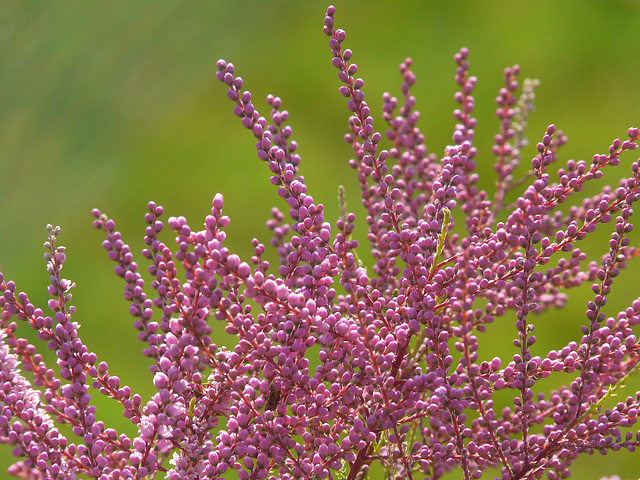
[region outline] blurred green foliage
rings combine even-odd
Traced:
[[[194,228],[201,224],[216,191],[226,196],[225,210],[233,222],[228,229],[228,247],[246,259],[252,254],[251,238],[269,242],[265,222],[273,205],[288,210],[268,181],[268,169],[256,159],[253,136],[242,128],[221,85],[214,77],[218,57],[234,63],[262,113],[268,113],[263,98],[270,92],[283,98],[303,161],[301,167],[315,201],[325,204],[329,221],[338,218],[337,186],[345,184],[349,208],[358,214],[359,238],[365,241],[358,182],[346,162],[352,153],[343,141],[348,115],[322,28],[326,2],[212,0],[208,1],[54,1],[0,3],[0,262],[5,278],[14,279],[36,304],[45,305],[47,277],[41,251],[47,222],[62,226],[61,243],[69,248],[65,276],[77,282],[74,300],[83,341],[126,383],[145,397],[151,394],[148,361],[142,356],[121,287],[101,245],[102,235],[91,228],[90,208],[98,207],[112,217],[135,252],[142,250],[146,204],[151,199],[165,206],[167,215],[185,215]],[[605,152],[613,139],[624,136],[629,126],[638,126],[640,61],[637,51],[640,10],[638,1],[501,1],[421,1],[337,2],[337,26],[347,31],[346,47],[352,48],[374,116],[380,120],[382,92],[399,93],[398,64],[411,55],[418,80],[414,90],[429,151],[441,153],[451,139],[455,90],[453,54],[463,45],[470,49],[471,73],[479,78],[475,94],[481,189],[493,189],[491,143],[498,126],[493,99],[501,85],[503,68],[518,62],[524,76],[542,80],[528,134],[534,146],[550,122],[563,129],[570,139],[562,158],[590,159],[593,154]],[[586,285],[563,312],[550,312],[538,321],[539,354],[578,337],[589,289]],[[640,454],[621,453],[582,458],[573,466],[574,478],[597,479],[609,473],[637,479]],[[639,272],[635,266],[616,285],[606,312],[612,316],[638,295]],[[94,391],[100,419],[131,435],[136,430],[120,417],[120,409]],[[597,259],[606,251],[608,232],[604,231],[583,248]],[[506,317],[492,331],[508,350],[514,329]],[[604,177],[611,183],[628,174],[629,156],[620,168]],[[0,448],[0,471],[12,461],[8,447]],[[45,348],[23,324],[20,329],[46,354]],[[536,153],[532,147],[523,155],[526,162]],[[232,344],[232,339],[221,337],[216,343]]]

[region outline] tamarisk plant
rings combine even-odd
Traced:
[[[145,295],[143,278],[113,221],[94,209],[94,226],[107,235],[103,245],[121,278],[144,355],[152,359],[153,384],[158,392],[147,402],[122,384],[80,339],[69,292],[74,284],[60,276],[66,254],[58,242],[59,228],[50,227],[45,256],[50,277],[48,314],[1,276],[0,391],[0,442],[11,444],[20,460],[9,473],[28,479],[220,479],[357,479],[385,474],[390,479],[438,478],[457,468],[461,479],[479,479],[489,467],[500,479],[566,478],[577,455],[637,448],[640,436],[629,429],[637,422],[640,391],[608,407],[639,367],[640,347],[633,330],[640,321],[640,298],[613,317],[604,312],[613,281],[638,250],[630,244],[632,207],[639,197],[640,167],[636,160],[617,187],[604,186],[600,193],[564,210],[561,204],[619,164],[621,155],[638,147],[639,130],[633,128],[590,162],[571,160],[556,170],[565,136],[550,124],[529,167],[516,179],[535,82],[518,82],[519,67],[507,68],[497,100],[500,126],[493,149],[497,179],[495,193],[479,190],[474,147],[474,76],[470,76],[466,48],[457,53],[455,132],[442,157],[427,152],[410,88],[415,81],[410,58],[400,65],[402,99],[384,94],[383,107],[390,149],[381,149],[382,134],[375,130],[351,50],[343,48],[346,32],[334,28],[335,7],[328,7],[323,25],[350,115],[347,139],[355,154],[349,163],[358,173],[373,265],[369,271],[356,256],[358,242],[352,239],[356,215],[347,211],[341,189],[341,214],[334,227],[325,220],[323,205],[315,203],[298,171],[300,160],[280,98],[269,96],[270,118],[260,116],[232,63],[217,61],[217,78],[225,84],[236,115],[255,138],[258,158],[267,165],[278,194],[288,204],[290,224],[277,208],[268,224],[280,262],[276,273],[263,257],[266,246],[253,239],[254,255],[247,263],[225,248],[223,197],[217,193],[201,230],[191,229],[184,217],[170,217],[166,223],[175,232],[175,250],[161,240],[163,207],[149,202],[144,250],[155,298]],[[533,332],[539,314],[565,306],[565,290],[591,281],[593,293],[575,340],[557,350],[540,351]],[[139,431],[132,439],[97,420],[90,387],[118,402]],[[600,261],[589,261],[576,245],[613,219],[608,251]],[[498,328],[514,332],[512,357],[480,359],[479,345],[490,345],[491,331]],[[16,336],[17,321],[27,322],[56,355],[58,367],[52,369],[26,340]],[[235,349],[220,348],[211,339],[212,321],[226,322],[226,333],[237,338]],[[559,375],[571,382],[550,393],[534,393],[539,380]],[[497,391],[513,400],[503,408],[493,403]],[[73,439],[66,438],[55,423],[70,425]],[[523,190],[512,205],[506,202],[509,192]]]

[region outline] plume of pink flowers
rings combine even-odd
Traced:
[[[633,204],[639,199],[640,163],[620,158],[638,147],[639,130],[634,128],[591,161],[561,161],[558,151],[567,139],[551,124],[543,135],[534,158],[521,167],[527,121],[534,97],[535,81],[518,82],[519,67],[504,70],[504,86],[496,97],[500,129],[491,153],[495,156],[496,189],[490,193],[477,188],[473,78],[470,74],[466,48],[456,54],[456,128],[443,156],[427,151],[410,87],[416,82],[409,59],[400,65],[402,98],[383,95],[384,136],[374,125],[351,50],[344,48],[346,33],[334,27],[335,7],[328,7],[323,26],[350,116],[346,140],[354,152],[349,163],[357,172],[368,231],[366,247],[352,239],[357,214],[348,211],[341,191],[341,217],[332,223],[307,191],[286,110],[278,97],[268,96],[269,115],[261,117],[231,62],[217,61],[217,78],[226,85],[235,115],[255,139],[258,159],[269,169],[271,182],[288,208],[288,217],[276,209],[267,224],[280,260],[277,267],[262,259],[266,246],[254,239],[254,256],[245,262],[225,246],[224,197],[216,195],[204,224],[193,230],[184,217],[163,218],[163,207],[149,202],[143,255],[154,293],[150,299],[134,256],[111,220],[94,209],[94,226],[105,234],[104,247],[125,285],[124,293],[144,355],[151,359],[155,395],[145,401],[118,380],[79,337],[70,290],[75,284],[61,276],[66,254],[57,240],[60,228],[49,227],[45,245],[50,299],[46,309],[32,305],[27,295],[0,274],[0,443],[10,444],[19,460],[9,471],[15,477],[33,479],[314,479],[361,479],[367,477],[397,479],[438,479],[454,468],[464,480],[478,479],[486,472],[503,480],[569,477],[571,464],[579,455],[637,448],[640,435],[632,430],[637,421],[640,393],[624,390],[626,381],[639,369],[640,298],[612,317],[605,307],[615,279],[639,251],[631,242]],[[593,293],[574,341],[557,350],[545,351],[536,344],[535,323],[541,313],[561,320],[567,289],[591,282]],[[121,405],[124,417],[138,426],[134,439],[97,420],[92,395],[105,395]],[[620,183],[568,208],[562,204],[614,167],[622,170]],[[489,349],[496,328],[513,331],[512,356],[480,359],[479,346]],[[611,229],[609,249],[600,260],[590,260],[578,247],[597,229]],[[28,322],[44,345],[56,353],[57,366],[47,365],[34,346],[16,335],[17,322]],[[215,345],[210,323],[225,322],[227,334],[237,339],[233,350]],[[540,394],[539,381],[557,375],[569,382],[559,389]],[[160,234],[167,225],[176,243],[167,244]],[[495,393],[511,398],[507,406],[497,407]],[[522,192],[512,204],[506,201],[512,191]],[[59,424],[69,425],[72,436],[58,430]],[[359,258],[374,259],[367,269]]]

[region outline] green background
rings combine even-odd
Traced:
[[[146,204],[151,199],[164,206],[168,215],[185,215],[194,229],[201,225],[216,191],[226,196],[225,212],[231,217],[227,246],[248,261],[253,236],[268,244],[266,221],[273,206],[288,210],[268,181],[269,170],[257,159],[253,137],[233,114],[223,86],[214,77],[218,57],[234,63],[261,114],[269,113],[264,98],[269,92],[282,97],[303,160],[301,170],[317,203],[325,203],[328,221],[335,221],[338,211],[336,195],[338,184],[346,185],[348,207],[358,215],[358,238],[365,238],[357,179],[347,164],[352,152],[342,139],[347,129],[348,114],[322,27],[327,4],[321,2],[269,1],[0,2],[0,265],[6,278],[15,280],[36,305],[46,305],[48,279],[42,254],[46,223],[62,226],[61,243],[67,246],[68,260],[63,274],[77,283],[74,294],[81,337],[90,350],[109,363],[111,372],[146,398],[152,393],[147,360],[142,356],[122,289],[101,246],[103,235],[92,228],[90,210],[96,206],[113,218],[146,273],[146,264],[141,254]],[[337,2],[336,26],[347,30],[346,46],[352,49],[377,126],[382,129],[380,96],[386,91],[399,96],[398,64],[411,55],[418,81],[414,90],[429,151],[440,153],[451,140],[455,66],[452,58],[461,46],[470,48],[471,73],[479,78],[475,94],[481,188],[491,190],[494,183],[490,148],[498,128],[494,99],[501,85],[503,68],[518,63],[524,77],[541,79],[528,133],[534,147],[549,123],[554,123],[570,137],[560,159],[590,159],[594,153],[605,153],[613,138],[624,137],[629,126],[638,126],[640,63],[640,3],[633,1],[344,2]],[[536,321],[539,354],[577,338],[590,290],[586,284],[561,312],[550,312]],[[620,452],[581,458],[573,465],[574,478],[595,479],[612,473],[627,479],[639,477],[640,453]],[[639,296],[637,260],[615,284],[606,312],[611,316]],[[490,330],[496,343],[485,346],[480,355],[490,358],[499,350],[512,355],[513,322],[506,316]],[[131,435],[136,431],[120,417],[120,409],[93,391],[100,419]],[[583,248],[597,261],[607,249],[608,229],[604,229]],[[628,164],[638,157],[631,154],[605,180],[612,183],[629,174]],[[8,446],[0,447],[0,473],[12,460]],[[525,163],[535,154],[533,146],[524,152]],[[233,339],[219,337],[216,343],[233,345]],[[595,194],[603,184],[585,189]],[[33,341],[50,358],[45,345]],[[27,328],[20,332],[34,338]]]

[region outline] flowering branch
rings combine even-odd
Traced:
[[[333,229],[299,173],[300,158],[281,98],[268,95],[269,116],[261,116],[232,63],[217,61],[217,77],[225,86],[235,114],[256,141],[257,157],[268,167],[271,182],[288,207],[289,220],[275,207],[267,224],[280,262],[275,272],[263,257],[266,246],[254,238],[252,258],[246,262],[226,247],[224,198],[217,193],[200,229],[193,229],[184,217],[163,218],[164,208],[149,201],[143,252],[152,288],[145,292],[145,279],[113,221],[96,209],[92,213],[115,274],[125,280],[124,294],[144,355],[150,359],[154,394],[145,404],[80,340],[71,299],[72,282],[60,276],[67,255],[58,242],[59,228],[48,227],[45,258],[50,277],[48,315],[0,274],[0,442],[10,444],[19,460],[8,473],[20,478],[171,479],[223,479],[231,469],[240,480],[361,479],[381,466],[389,479],[439,478],[455,468],[465,480],[477,479],[491,469],[501,479],[566,478],[577,455],[637,448],[640,434],[630,430],[637,424],[640,391],[611,406],[639,368],[640,297],[613,317],[606,308],[614,281],[640,250],[631,243],[633,206],[640,197],[640,161],[632,161],[627,178],[572,207],[561,208],[589,182],[594,183],[639,145],[640,133],[635,127],[590,162],[561,159],[558,152],[567,137],[550,124],[539,142],[529,170],[516,180],[514,173],[525,155],[527,119],[533,109],[535,80],[519,84],[520,67],[507,68],[497,100],[499,124],[494,146],[496,185],[493,195],[479,188],[473,94],[477,81],[470,73],[469,51],[462,48],[455,56],[457,87],[452,143],[441,156],[427,150],[411,90],[416,81],[410,58],[400,65],[402,100],[383,94],[383,111],[389,150],[374,123],[344,30],[335,28],[335,7],[328,7],[323,27],[350,115],[346,140],[356,156],[348,162],[358,173],[373,269],[353,236],[356,214],[347,210],[344,189],[339,187],[340,216]],[[593,298],[588,302],[579,337],[556,350],[544,351],[535,334],[537,316],[565,306],[568,289],[592,281]],[[91,389],[118,403],[138,431],[132,439],[97,420]],[[589,261],[578,245],[615,218],[607,252],[601,262]],[[48,367],[33,345],[16,335],[18,322],[27,323],[57,356],[57,368]],[[513,354],[482,360],[480,346],[489,349],[496,327],[513,333]],[[213,321],[224,322],[226,334],[237,339],[233,348],[218,347],[211,335]],[[540,394],[541,380],[562,375],[569,384]],[[174,234],[175,246],[161,239],[166,224]],[[69,424],[69,441],[58,429],[57,424]],[[511,404],[498,404],[500,394],[510,397]],[[518,189],[522,190],[511,205],[506,199]]]

